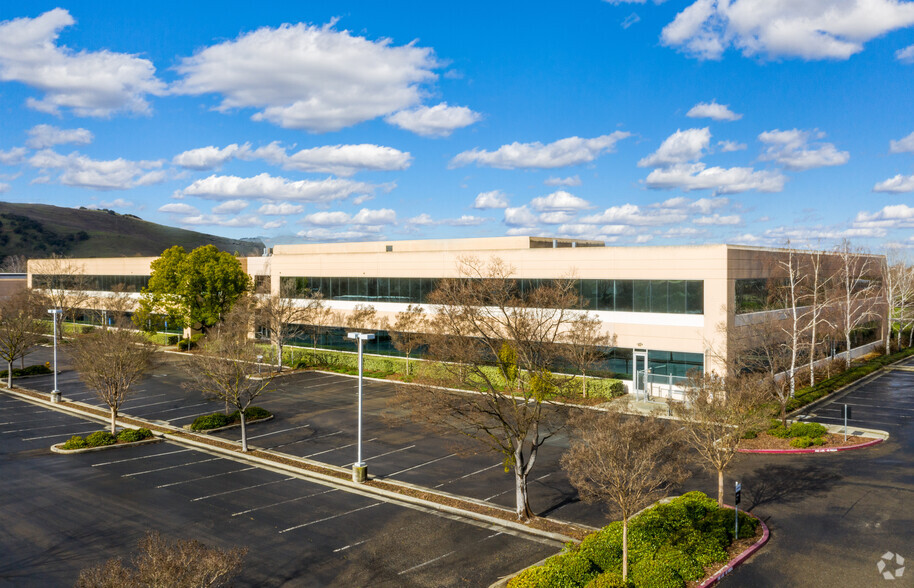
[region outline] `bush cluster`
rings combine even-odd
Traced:
[[[814,445],[822,445],[826,443],[824,437],[827,433],[827,428],[819,423],[803,422],[793,422],[789,428],[784,426],[779,420],[773,419],[771,426],[768,430],[769,435],[777,438],[786,439],[791,439],[790,446],[798,448],[804,448]]]
[[[683,496],[645,511],[632,519],[629,524],[629,576],[627,584],[621,578],[622,556],[622,522],[615,522],[587,537],[577,546],[571,545],[561,554],[548,559],[544,564],[524,571],[508,583],[509,588],[623,588],[680,588],[703,577],[705,566],[728,560],[727,548],[734,539],[734,515],[732,510],[719,508],[716,501],[699,492],[691,492]],[[740,538],[752,537],[756,532],[758,521],[740,512]]]
[[[123,429],[117,436],[118,442],[126,443],[142,441],[142,440],[150,438],[153,436],[152,432],[146,428],[140,428],[138,429]]]
[[[208,430],[226,426],[240,422],[240,414],[237,410],[229,415],[221,413],[214,413],[197,417],[191,425],[191,430]],[[262,419],[273,415],[268,410],[255,406],[251,406],[244,410],[246,422]]]
[[[25,367],[26,368],[13,368],[13,378],[25,376],[47,374],[52,373],[52,370],[47,366],[43,364],[38,364]],[[6,378],[8,375],[8,370],[3,370],[0,374],[0,378]]]
[[[205,335],[201,333],[192,335],[189,339],[181,339],[177,341],[177,346],[179,351],[188,351],[198,347],[200,341]]]

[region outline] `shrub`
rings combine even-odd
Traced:
[[[47,365],[40,364],[24,367],[26,368],[13,368],[13,378],[25,376],[47,374],[52,373],[52,371]],[[9,370],[3,370],[0,374],[0,378],[6,378]]]
[[[186,339],[180,339],[177,343],[177,347],[179,351],[187,351],[188,349],[189,341]]]
[[[705,574],[704,567],[700,564],[692,557],[681,550],[667,546],[660,549],[655,556],[654,561],[662,563],[674,569],[683,580],[688,581],[694,581],[703,578]]]
[[[629,582],[622,580],[621,573],[614,571],[609,571],[601,574],[588,583],[585,588],[628,588],[633,585]]]
[[[245,421],[253,421],[259,419],[264,419],[274,414],[265,408],[261,408],[258,406],[248,406],[244,411],[244,417]],[[240,421],[241,419],[238,415],[238,410],[229,415],[228,418],[230,422]]]
[[[753,439],[757,438],[758,434],[757,431],[753,430],[747,430],[743,435],[743,439]]]
[[[120,432],[117,437],[118,441],[126,443],[142,441],[142,440],[153,437],[151,430],[144,428],[138,429],[125,429]]]
[[[810,447],[813,443],[813,440],[809,437],[804,436],[800,437],[796,437],[790,440],[790,446],[794,448],[802,449]]]
[[[84,448],[88,446],[85,440],[82,436],[74,435],[62,445],[62,448],[66,450],[71,450]]]
[[[580,552],[604,572],[610,571],[621,567],[622,559],[622,522],[612,522],[601,530],[585,537],[580,546]]]
[[[769,429],[768,432],[771,436],[778,438],[785,439],[790,437],[790,430],[782,426],[778,426],[777,428]]]
[[[180,337],[177,335],[167,335],[166,340],[166,344],[169,345],[175,345],[179,343]]]
[[[648,558],[645,558],[635,563],[632,567],[630,577],[635,587],[640,588],[685,588],[685,582],[675,569],[668,565],[662,562]]]
[[[88,447],[95,447],[111,445],[117,442],[117,438],[108,431],[97,431],[92,433],[86,437],[85,441]]]
[[[706,566],[723,561],[727,561],[729,555],[722,545],[719,539],[727,534],[725,532],[712,535],[707,535],[698,531],[693,529],[681,535],[677,540],[675,547],[688,554],[702,566]],[[732,519],[729,524],[732,525]]]
[[[821,446],[826,444],[827,440],[823,437],[818,437],[820,438],[816,438],[812,439],[812,444],[816,446]]]
[[[213,413],[208,415],[204,415],[196,418],[191,425],[191,430],[204,430],[217,428],[229,425],[230,421],[229,417],[221,413]]]
[[[821,437],[827,433],[827,429],[825,426],[818,423],[810,422],[793,422],[789,429],[790,437],[808,437],[813,439]]]
[[[739,513],[739,539],[745,539],[753,537],[757,530],[759,524],[758,520],[741,511]]]
[[[572,552],[554,556],[548,559],[544,565],[555,583],[549,586],[562,586],[577,587],[586,585],[589,581],[598,575],[600,571],[588,558],[576,550]]]

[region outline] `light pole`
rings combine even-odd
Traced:
[[[261,370],[262,362],[264,356],[263,355],[259,355],[257,356],[258,368],[258,375],[260,378],[261,374]]]
[[[358,340],[358,425],[357,448],[357,460],[353,467],[353,481],[359,483],[367,481],[367,466],[362,460],[362,413],[363,379],[363,345],[364,341],[373,340],[376,335],[367,333],[349,332],[347,338]]]
[[[54,375],[54,388],[50,396],[50,400],[53,402],[59,402],[61,399],[61,394],[58,388],[57,350],[57,326],[58,320],[62,313],[62,310],[58,308],[50,309],[47,312],[52,315],[53,329],[53,336],[54,348],[53,355],[54,365],[53,369]]]

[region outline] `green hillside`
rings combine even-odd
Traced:
[[[211,243],[222,250],[252,256],[260,255],[264,247],[261,242],[231,239],[162,225],[145,221],[136,216],[107,210],[74,209],[40,204],[0,203],[0,261],[7,256],[20,255],[30,258],[48,257],[52,253],[73,257],[153,256],[174,245],[180,245],[188,250]]]

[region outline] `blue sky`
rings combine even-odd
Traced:
[[[560,7],[552,3],[467,1],[456,4],[403,2],[209,3],[3,3],[0,10],[0,198],[10,201],[110,208],[161,223],[234,237],[263,236],[282,241],[368,240],[525,234],[599,239],[617,245],[727,242],[744,244],[829,246],[843,237],[876,250],[892,244],[914,247],[914,2],[888,0],[669,0],[664,2],[579,0]]]

